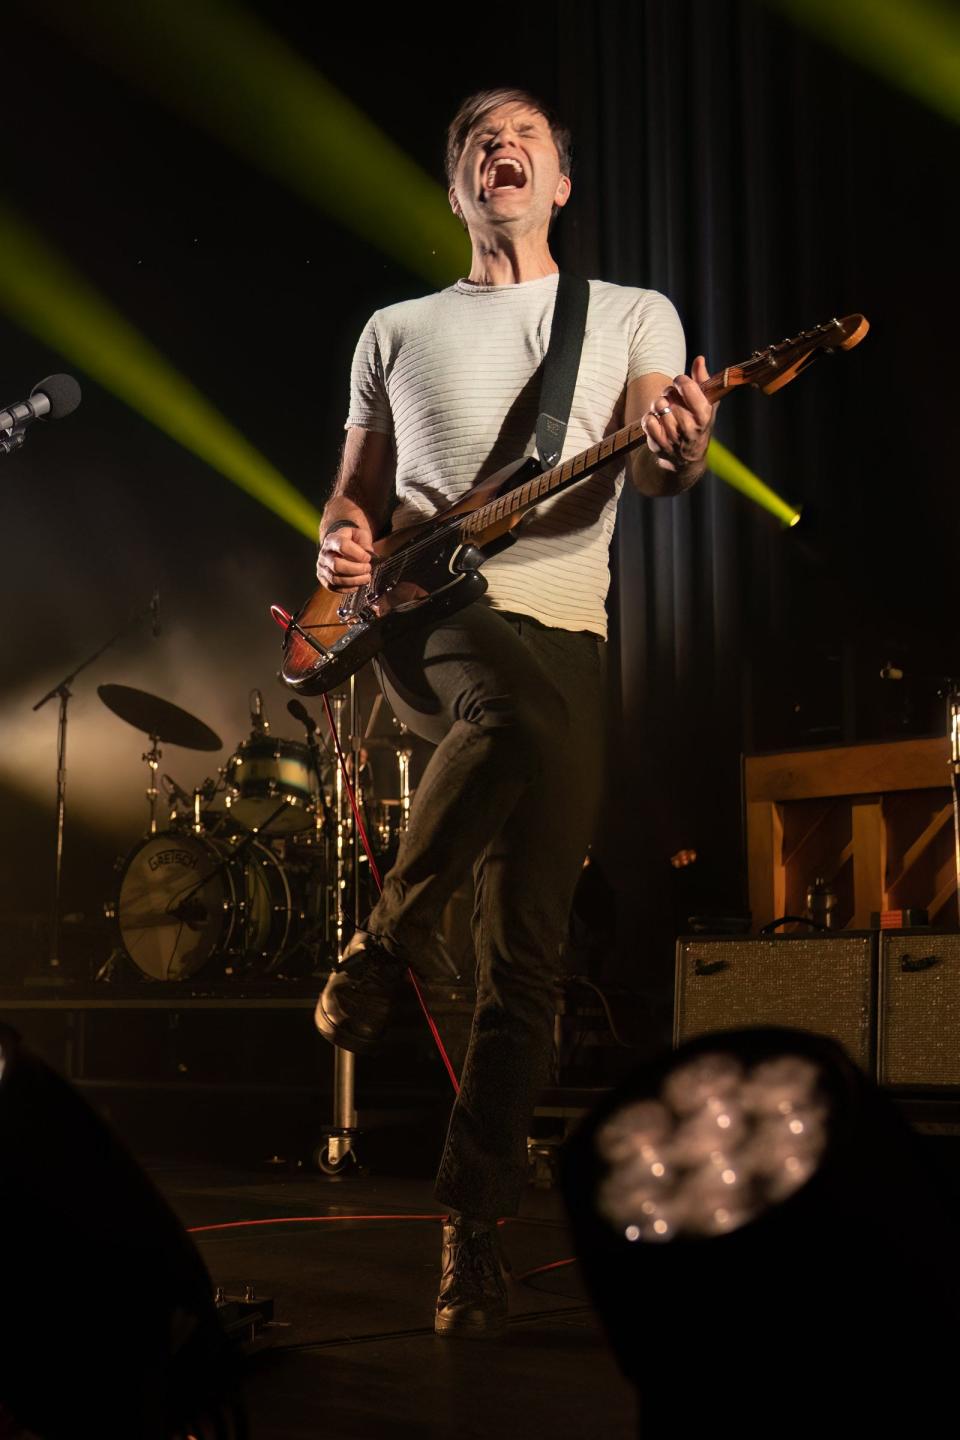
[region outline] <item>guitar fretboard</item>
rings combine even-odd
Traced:
[[[486,529],[541,502],[549,496],[586,477],[608,461],[645,443],[646,438],[641,421],[637,421],[621,428],[589,448],[559,465],[539,474],[468,515],[462,523],[461,532],[465,538],[476,538]],[[729,388],[730,369],[709,377],[701,387],[706,398],[712,402]]]
[[[494,524],[537,504],[567,486],[584,478],[614,457],[645,443],[646,437],[641,423],[637,421],[618,430],[574,457],[534,477],[471,513],[461,526],[464,537],[475,537]]]

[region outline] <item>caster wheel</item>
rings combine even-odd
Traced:
[[[355,1151],[351,1149],[347,1151],[337,1160],[330,1159],[329,1146],[325,1145],[315,1152],[314,1158],[316,1166],[323,1174],[331,1178],[343,1178],[360,1173],[360,1166]]]

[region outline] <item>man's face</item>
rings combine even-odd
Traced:
[[[457,166],[454,183],[448,194],[453,211],[466,222],[468,229],[492,225],[508,227],[513,234],[548,227],[553,206],[565,206],[570,192],[570,179],[560,173],[558,153],[545,116],[521,103],[507,103],[486,113],[469,132]]]

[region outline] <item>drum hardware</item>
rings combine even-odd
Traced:
[[[331,850],[337,831],[337,821],[328,797],[325,780],[329,775],[329,758],[318,737],[316,722],[299,700],[291,699],[287,705],[288,712],[303,725],[317,787],[318,803],[315,811],[313,832],[303,838],[306,843],[314,845],[322,854],[325,874],[329,875],[333,867]],[[339,954],[337,935],[337,917],[339,913],[338,892],[328,887],[325,894],[321,927],[322,935],[322,959],[331,964]]]
[[[396,757],[398,772],[398,797],[379,801],[377,831],[383,825],[387,827],[388,837],[383,845],[385,849],[407,830],[413,793],[410,782],[413,749],[407,738],[409,731],[404,723],[394,718],[393,722],[398,736],[374,737],[365,738],[363,744],[366,749],[390,750]],[[379,807],[399,807],[399,813],[395,818]]]
[[[355,1101],[355,1055],[335,1045],[333,1084],[333,1124],[325,1130],[326,1140],[317,1153],[317,1165],[323,1173],[335,1177],[360,1164],[354,1144],[358,1134]],[[348,869],[348,845],[347,824],[350,808],[342,764],[337,764],[334,771],[335,881],[334,889],[336,949],[337,962],[342,958],[344,935],[344,907]],[[361,843],[357,825],[351,824],[349,872],[352,878],[354,927],[360,926],[360,858]],[[350,751],[352,774],[359,773],[360,738],[355,674],[348,681]],[[342,720],[348,697],[339,691],[325,699],[328,719],[334,732],[335,747],[342,755]]]
[[[148,617],[153,618],[155,635],[159,633],[157,622],[157,609],[158,593],[155,589],[150,603],[134,612],[120,629],[64,677],[31,707],[35,713],[55,697],[59,697],[57,743],[56,796],[56,834],[53,894],[51,908],[50,946],[48,962],[51,978],[59,983],[63,981],[59,951],[60,929],[60,907],[67,772],[66,757],[68,706],[72,693],[70,687],[80,673],[91,665],[137,624]]]
[[[405,834],[408,828],[411,802],[410,775],[410,762],[414,751],[404,739],[409,727],[398,721],[402,742],[397,752],[400,792],[400,835]]]
[[[305,744],[271,736],[260,690],[250,694],[251,733],[214,777],[188,791],[172,775],[159,773],[162,740],[196,749],[220,748],[220,739],[199,720],[160,698],[122,686],[100,687],[102,701],[129,724],[148,725],[151,815],[148,835],[120,862],[116,897],[104,909],[116,922],[121,942],[97,978],[117,979],[123,961],[130,960],[142,977],[167,981],[187,979],[211,963],[221,963],[224,975],[273,973],[333,948],[334,926],[328,852],[336,825],[323,782],[330,763],[312,728]],[[162,792],[172,805],[168,829],[158,830],[156,808]]]
[[[202,831],[214,832],[223,822],[223,812],[209,810],[209,805],[217,791],[217,781],[208,778],[200,785],[194,785],[193,791],[187,791],[173,779],[173,775],[161,775],[170,811],[170,826],[176,828],[187,824],[195,836]]]
[[[219,736],[200,720],[178,706],[155,695],[125,686],[113,684],[98,686],[98,694],[103,703],[116,715],[149,737],[184,748],[210,752],[222,749],[223,743]]]
[[[150,735],[151,746],[150,750],[142,754],[142,760],[147,763],[149,772],[148,786],[145,792],[149,808],[149,834],[155,834],[157,830],[156,809],[158,796],[157,779],[157,773],[162,753],[158,747],[159,736]]]
[[[144,837],[123,865],[117,896],[112,909],[125,953],[148,979],[167,981],[188,979],[215,958],[224,960],[224,974],[236,974],[238,967],[258,973],[270,973],[303,938],[298,934],[309,918],[311,870],[286,865],[254,832],[229,839],[203,833],[173,829]]]
[[[266,833],[270,825],[276,826],[276,834],[290,834],[310,827],[315,809],[315,797],[312,789],[310,768],[302,754],[304,747],[294,742],[276,740],[266,736],[242,742],[225,767],[225,803],[233,818],[242,828],[259,830]]]
[[[225,767],[226,803],[233,816],[247,828],[279,836],[294,834],[320,824],[324,807],[322,753],[319,748],[300,742],[271,737],[260,690],[252,690],[250,697],[251,735],[240,745]],[[275,810],[268,820],[263,817]],[[282,802],[278,811],[275,803]]]
[[[150,741],[150,749],[142,754],[142,758],[149,768],[149,780],[146,795],[149,808],[148,834],[157,834],[157,803],[159,795],[157,775],[162,752],[159,748],[160,740],[186,748],[210,751],[222,748],[222,741],[209,727],[185,710],[155,695],[122,685],[100,685],[97,693],[107,708],[127,723],[144,732]]]

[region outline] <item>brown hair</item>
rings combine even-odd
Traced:
[[[448,184],[453,185],[457,167],[470,131],[488,113],[504,104],[522,104],[542,115],[547,121],[558,155],[561,174],[570,175],[572,148],[571,133],[552,110],[531,93],[519,88],[499,88],[480,91],[468,97],[463,101],[448,127],[445,161]]]

